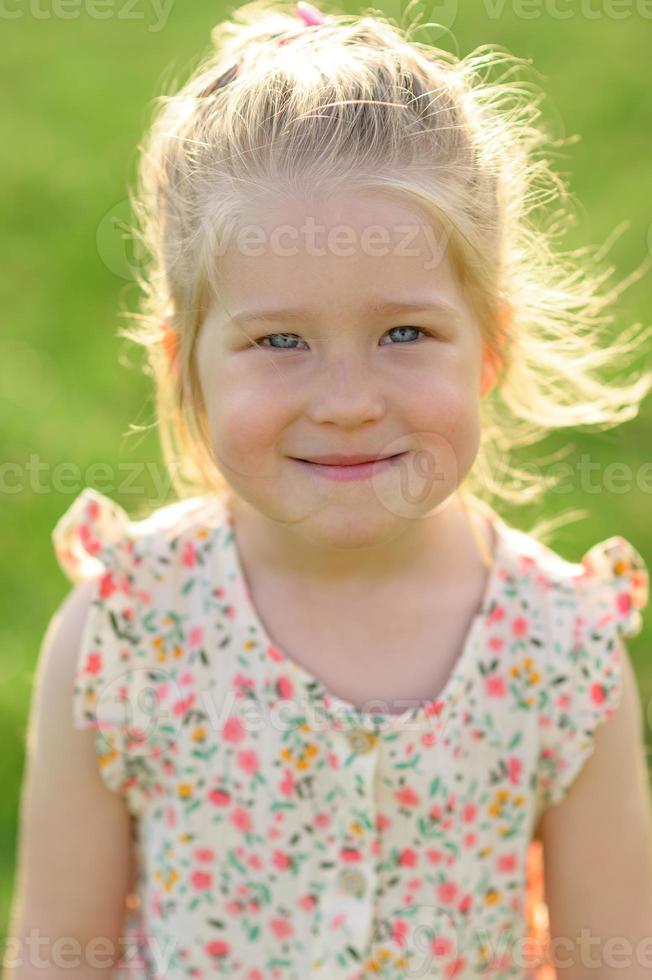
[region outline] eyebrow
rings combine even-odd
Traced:
[[[429,300],[421,302],[406,302],[390,301],[371,303],[366,305],[363,310],[363,314],[370,315],[381,313],[394,314],[424,312],[436,312],[457,321],[461,318],[458,310],[446,302]],[[232,322],[241,323],[247,321],[270,321],[274,322],[287,321],[311,321],[317,319],[317,315],[308,310],[297,308],[277,308],[279,309],[242,311],[229,317]]]

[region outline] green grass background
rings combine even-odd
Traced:
[[[48,620],[70,587],[56,564],[49,533],[84,485],[94,485],[133,512],[159,499],[147,473],[137,479],[140,495],[115,489],[128,464],[161,463],[155,430],[125,440],[129,425],[153,422],[151,394],[131,345],[116,336],[120,309],[136,309],[137,286],[118,272],[129,267],[123,244],[106,223],[115,207],[119,214],[133,175],[137,146],[149,118],[153,100],[169,77],[184,78],[208,44],[210,27],[232,8],[200,0],[174,3],[162,25],[149,4],[116,2],[108,19],[99,19],[81,2],[58,11],[46,2],[33,9],[28,2],[8,5],[19,16],[0,16],[3,40],[1,102],[5,123],[2,155],[4,275],[0,283],[3,326],[0,336],[4,458],[18,467],[8,472],[1,507],[3,555],[0,571],[4,613],[0,621],[1,674],[0,711],[4,790],[0,797],[0,928],[6,929],[13,885],[18,809],[29,706],[38,651]],[[526,18],[521,7],[506,3],[497,17],[483,3],[435,4],[423,19],[443,19],[453,30],[439,43],[463,55],[484,42],[498,42],[520,57],[531,58],[547,96],[541,110],[557,135],[581,134],[580,140],[565,148],[556,166],[570,181],[577,219],[563,243],[567,248],[603,242],[623,220],[629,222],[609,253],[619,280],[641,264],[649,251],[650,205],[649,133],[652,120],[648,65],[652,24],[633,3],[614,18],[607,3],[586,0],[581,4],[558,4],[572,16],[557,18],[552,5],[525,5]],[[578,485],[566,497],[551,495],[544,507],[547,517],[561,508],[587,508],[591,516],[558,533],[552,545],[573,561],[597,541],[618,533],[632,540],[649,564],[652,555],[649,492],[587,493]],[[545,452],[573,443],[572,463],[583,451],[602,463],[621,461],[635,474],[649,459],[652,398],[647,399],[638,418],[610,432],[563,431],[546,443]],[[628,642],[639,684],[648,753],[652,744],[652,616],[648,616],[642,634]],[[617,333],[636,320],[650,322],[650,273],[619,298],[614,329]],[[507,521],[525,528],[541,516],[538,506],[502,512]],[[89,468],[100,461],[110,465],[112,482]],[[55,471],[64,482],[53,487]]]

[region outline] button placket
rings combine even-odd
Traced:
[[[366,875],[359,868],[344,868],[339,871],[337,878],[337,884],[342,893],[348,896],[359,898],[364,896],[368,884]]]
[[[322,961],[328,965],[329,979],[348,980],[355,965],[351,957],[351,950],[355,950],[362,959],[371,940],[374,917],[374,897],[376,886],[376,861],[374,856],[376,799],[375,794],[379,739],[377,734],[358,726],[341,733],[342,749],[340,774],[342,815],[344,832],[339,845],[342,851],[357,851],[339,859],[338,866],[333,869],[331,884],[322,897],[324,940],[327,944]],[[350,828],[354,822],[363,828],[359,834]],[[344,862],[355,859],[355,864]]]

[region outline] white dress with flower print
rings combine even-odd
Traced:
[[[133,819],[134,881],[125,906],[125,956],[113,976],[135,980],[228,977],[240,980],[354,980],[383,977],[483,978],[534,977],[525,926],[527,852],[542,810],[561,801],[592,751],[595,726],[612,717],[621,696],[621,636],[638,634],[648,595],[648,572],[637,550],[620,535],[595,544],[578,563],[567,562],[538,540],[506,524],[489,506],[481,504],[497,530],[494,560],[480,611],[472,622],[454,671],[436,698],[395,716],[363,711],[335,695],[273,643],[251,602],[228,509],[217,496],[195,497],[156,509],[146,520],[130,521],[124,509],[96,490],[85,488],[52,530],[56,556],[72,583],[92,578],[96,584],[81,642],[72,708],[75,727],[96,729],[97,761],[105,784],[122,797]]]

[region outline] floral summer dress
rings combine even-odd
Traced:
[[[273,643],[251,602],[228,509],[216,496],[198,496],[161,507],[145,520],[131,521],[118,503],[86,487],[53,528],[53,542],[60,565],[72,582],[94,579],[93,596],[82,638],[72,706],[75,727],[95,729],[98,764],[105,784],[123,797],[133,819],[134,879],[125,907],[124,956],[113,977],[176,979],[224,976],[246,980],[350,980],[374,977],[493,978],[549,976],[533,966],[531,909],[527,905],[534,830],[543,809],[562,800],[592,750],[595,727],[612,716],[621,696],[621,636],[637,635],[648,596],[648,571],[636,549],[620,535],[595,544],[578,563],[568,562],[533,537],[507,525],[489,506],[480,504],[497,531],[494,559],[480,611],[472,622],[455,668],[438,697],[394,716],[363,711],[338,697]]]

